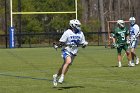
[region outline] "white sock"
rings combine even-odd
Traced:
[[[129,61],[129,64],[131,64],[131,61]]]
[[[120,64],[121,64],[121,61],[117,62]]]
[[[64,74],[61,74],[61,77],[64,77]]]
[[[117,63],[119,64],[118,67],[121,67],[122,66],[120,61]]]

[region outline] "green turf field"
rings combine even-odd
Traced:
[[[118,69],[117,64],[117,59],[116,49],[109,49],[102,47],[92,46],[94,47],[88,47],[85,49],[80,48],[79,53],[74,62],[69,71],[65,77],[65,81],[62,85],[58,85],[55,89],[53,86],[52,81],[52,76],[58,69],[62,63],[63,61],[60,54],[61,53],[60,48],[57,52],[52,48],[30,48],[8,49],[0,49],[0,93],[140,93],[140,64],[135,67],[128,67],[126,57],[124,57],[123,63],[123,67]],[[140,57],[140,48],[137,49],[139,55]]]

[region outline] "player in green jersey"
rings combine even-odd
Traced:
[[[125,50],[129,63],[128,63],[130,67],[131,65],[131,54],[128,48],[128,45],[129,41],[128,43],[129,37],[129,30],[127,29],[123,20],[118,20],[117,22],[117,26],[114,30],[113,35],[113,44],[117,49],[118,55],[117,59],[118,57],[118,67],[122,67],[121,61],[122,59],[121,55],[122,49]]]

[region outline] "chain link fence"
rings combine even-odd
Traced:
[[[20,34],[15,34],[15,47],[18,48],[26,48],[41,47],[52,47],[53,43],[58,43],[60,38],[63,33],[52,33],[48,32],[44,33],[35,33],[31,32],[29,33],[23,32]],[[88,41],[90,46],[105,46],[108,44],[107,39],[105,43],[103,42],[102,41],[102,35],[106,35],[104,36],[108,37],[108,34],[107,33],[95,32],[87,32],[89,33],[84,33],[85,35],[86,40]],[[0,35],[0,39],[3,40],[1,44],[0,43],[0,48],[6,48],[5,41],[4,39],[6,39],[4,38],[9,36],[7,35]],[[19,45],[18,37],[22,38],[20,39],[21,41],[19,42],[21,42]]]

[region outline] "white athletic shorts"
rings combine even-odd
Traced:
[[[71,63],[72,63],[76,55],[71,53],[64,49],[62,51],[62,55],[61,55],[64,60],[64,63],[66,59],[69,55],[71,58]]]

